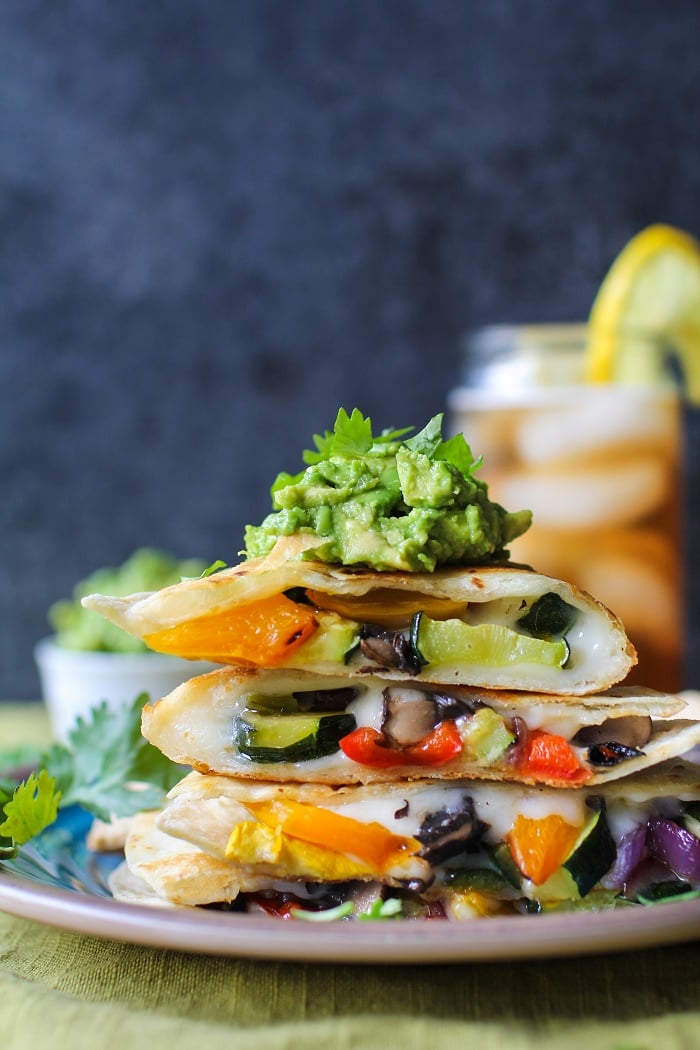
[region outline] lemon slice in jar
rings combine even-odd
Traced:
[[[645,228],[628,243],[614,261],[599,290],[590,312],[587,363],[588,378],[594,382],[659,383],[668,373],[670,360],[675,360],[682,373],[687,397],[694,404],[700,404],[700,243],[687,233],[668,225],[658,224]]]

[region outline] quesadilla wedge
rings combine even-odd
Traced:
[[[233,668],[213,672],[190,680],[142,712],[143,735],[173,761],[207,772],[241,777],[339,785],[422,778],[477,778],[561,787],[602,784],[684,753],[700,742],[700,720],[683,717],[684,700],[644,689],[620,687],[595,696],[563,697],[401,681],[373,675],[320,676],[300,671]]]
[[[172,790],[162,811],[137,816],[127,842],[125,865],[112,880],[113,894],[134,901],[141,883],[145,904],[165,901],[191,906],[219,904],[286,917],[297,910],[315,912],[331,908],[344,917],[379,910],[394,902],[387,914],[460,919],[510,913],[639,904],[700,892],[700,780],[697,766],[668,762],[652,772],[595,788],[559,790],[475,781],[426,782],[346,787],[247,782],[233,778],[190,773]]]
[[[121,597],[93,594],[82,602],[156,650],[220,664],[299,668],[327,675],[378,674],[391,678],[569,695],[595,693],[623,679],[637,659],[620,621],[598,601],[568,584],[523,568],[508,566],[439,569],[432,573],[382,572],[303,560],[306,537],[281,539],[272,554],[202,578],[186,580],[156,592]]]

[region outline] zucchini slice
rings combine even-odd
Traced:
[[[604,811],[600,810],[594,813],[583,829],[569,856],[562,866],[571,876],[577,886],[580,896],[584,897],[610,869],[616,857],[616,847],[607,822]]]
[[[259,763],[303,762],[335,753],[339,748],[339,741],[357,727],[354,715],[343,713],[324,715],[302,714],[284,714],[268,715],[249,711],[234,719],[234,738],[239,754]]]
[[[484,624],[472,625],[460,620],[452,619],[436,621],[422,615],[412,626],[411,639],[412,645],[423,664],[477,663],[490,667],[504,667],[522,664],[531,664],[563,669],[569,658],[569,648],[565,639],[550,641],[526,635],[500,624]]]

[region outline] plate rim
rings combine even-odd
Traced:
[[[390,920],[367,923],[305,923],[195,908],[143,905],[52,886],[4,870],[0,872],[0,911],[67,931],[123,943],[188,952],[249,959],[344,964],[414,964],[528,960],[660,947],[700,939],[700,899],[659,904],[649,908],[498,917],[451,922],[440,920]]]

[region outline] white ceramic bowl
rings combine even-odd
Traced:
[[[35,647],[34,654],[40,678],[43,698],[48,711],[54,736],[60,741],[65,741],[78,716],[88,714],[91,709],[103,700],[112,706],[133,701],[140,693],[147,692],[151,700],[160,699],[184,681],[213,669],[213,665],[202,661],[188,661],[178,657],[154,653],[128,654],[72,650],[59,646],[51,636],[41,640]]]

